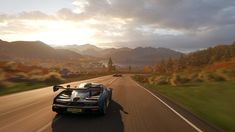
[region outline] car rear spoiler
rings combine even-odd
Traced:
[[[70,88],[70,85],[67,85],[67,87],[62,86],[58,85],[54,85],[56,86],[53,86],[53,91],[55,92],[59,90],[60,89],[72,90],[76,90],[78,88],[74,87],[76,88]]]

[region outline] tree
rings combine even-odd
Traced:
[[[113,62],[110,56],[108,63],[108,70],[110,73],[113,69]]]

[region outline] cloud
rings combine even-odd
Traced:
[[[79,21],[89,19],[89,16],[82,13],[79,14],[74,12],[70,9],[66,8],[63,8],[59,10],[56,15],[57,17],[57,18],[65,20],[74,21]]]
[[[54,19],[56,18],[52,15],[49,15],[40,11],[35,11],[25,12],[25,11],[20,13],[16,16],[14,17],[18,17],[20,19],[24,19],[39,20],[49,20],[47,19],[51,20],[49,19]]]
[[[200,29],[200,28],[219,24],[220,23],[226,23],[228,19],[231,19],[231,16],[227,14],[234,15],[235,9],[234,10],[235,1],[231,0],[224,1],[218,0],[158,0],[127,0],[123,1],[117,0],[101,0],[98,1],[88,0],[86,6],[83,7],[83,13],[90,14],[94,16],[101,15],[101,16],[127,18],[131,18],[140,23],[146,25],[155,25],[163,27],[178,29]]]
[[[89,39],[97,41],[97,43],[106,42],[129,42],[127,43],[115,43],[120,45],[132,47],[140,46],[144,46],[166,47],[176,49],[188,50],[204,48],[219,43],[228,43],[235,40],[235,0],[229,0],[224,1],[218,0],[127,0],[123,1],[117,0],[74,0],[72,4],[73,8],[62,8],[54,13],[49,14],[38,11],[21,12],[21,13],[13,15],[4,14],[0,15],[0,24],[1,34],[6,34],[10,32],[16,32],[20,33],[38,31],[42,31],[48,29],[55,30],[49,26],[53,27],[54,22],[69,23],[72,25],[67,27],[78,31],[82,27],[89,29],[92,29],[92,34]],[[102,43],[106,45],[111,43]],[[38,24],[31,24],[34,22]]]
[[[114,37],[113,40],[118,41],[134,41],[138,39],[144,45],[150,41],[149,46],[160,46],[172,48],[183,49],[191,49],[189,48],[197,49],[206,47],[210,46],[214,44],[223,43],[227,43],[231,42],[235,40],[235,0],[229,0],[225,1],[217,0],[150,0],[127,0],[123,1],[117,0],[104,0],[98,1],[88,0],[88,4],[83,8],[83,13],[87,14],[91,14],[94,16],[104,16],[108,19],[113,18],[127,19],[131,19],[132,21],[126,23],[123,27],[122,36]],[[129,46],[141,46],[141,43],[138,44],[129,42]],[[164,31],[161,33],[157,32],[155,31]],[[123,44],[128,46],[128,43]]]
[[[43,27],[37,27],[36,24],[39,21],[49,20],[53,20],[55,19],[54,16],[51,15],[51,16],[39,11],[33,11],[29,12],[22,12],[18,14],[11,15],[7,14],[0,14],[0,31],[1,29],[0,35],[5,35],[5,36],[9,34],[25,34],[35,32],[42,30]],[[36,26],[33,26],[34,25]]]

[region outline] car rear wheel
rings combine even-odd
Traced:
[[[103,103],[103,108],[101,110],[101,114],[104,115],[107,113],[107,101],[105,101],[104,105]]]
[[[112,100],[112,91],[110,91],[110,96],[109,99],[111,103]]]

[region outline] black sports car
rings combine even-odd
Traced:
[[[113,77],[122,77],[122,74],[116,73],[118,74],[114,74]]]
[[[71,88],[70,89],[70,85],[67,85],[67,89],[62,86],[54,86],[53,89],[54,92],[60,89],[66,89],[61,92],[55,97],[53,102],[52,109],[54,112],[61,113],[76,113],[93,112],[97,112],[102,114],[106,114],[107,109],[112,99],[112,89],[108,88],[101,84],[95,83],[83,83],[78,86],[79,87]]]

